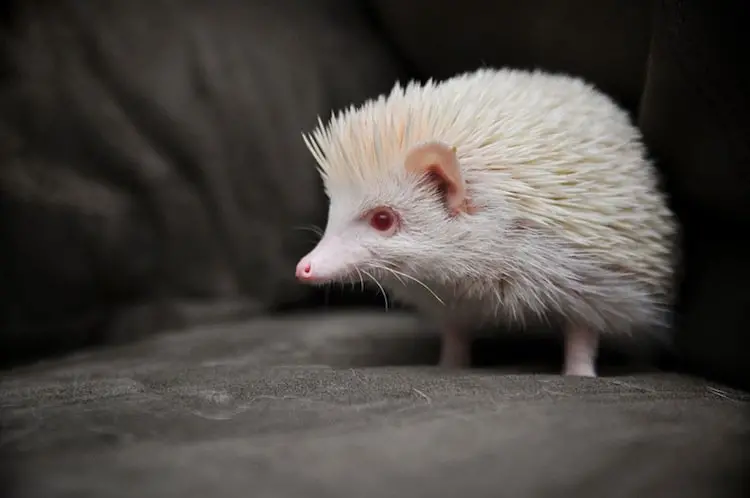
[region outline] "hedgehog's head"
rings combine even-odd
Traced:
[[[415,274],[423,278],[425,273],[440,271],[463,237],[467,225],[460,220],[475,210],[467,197],[465,184],[454,148],[441,143],[431,142],[413,147],[396,164],[385,167],[367,168],[367,174],[363,174],[362,168],[335,166],[321,169],[330,201],[328,221],[324,234],[316,247],[299,261],[295,272],[299,280],[310,283],[325,283],[333,281],[351,281],[377,274],[407,280]]]

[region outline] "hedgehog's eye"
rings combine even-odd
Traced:
[[[397,216],[390,208],[384,207],[373,209],[367,216],[368,221],[371,227],[378,231],[389,235],[396,231],[397,225]]]

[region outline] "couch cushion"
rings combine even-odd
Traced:
[[[4,26],[0,68],[5,79],[0,89],[0,274],[3,284],[0,300],[0,352],[5,356],[23,345],[37,348],[63,342],[77,345],[96,335],[128,337],[184,322],[208,310],[209,319],[298,300],[307,294],[294,280],[294,264],[314,240],[296,227],[325,223],[326,203],[314,162],[301,139],[301,131],[311,130],[319,115],[388,90],[401,72],[372,30],[359,4],[343,0],[290,1],[200,0],[188,2],[153,0],[78,2],[16,1]]]
[[[478,498],[570,496],[589,498],[638,496],[643,498],[737,496],[748,400],[739,392],[672,374],[634,373],[591,379],[564,378],[553,374],[527,374],[511,368],[446,372],[434,367],[407,365],[415,360],[434,361],[436,337],[420,330],[413,316],[394,314],[306,316],[258,320],[222,327],[199,328],[116,349],[79,354],[66,360],[20,369],[5,376],[0,387],[3,459],[14,464],[13,497],[63,496],[88,497],[301,497],[451,497],[462,494]]]

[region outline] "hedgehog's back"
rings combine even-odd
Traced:
[[[448,81],[438,107],[459,97],[471,100],[474,95],[482,105],[473,107],[477,124],[473,135],[462,136],[457,128],[449,127],[443,139],[456,141],[460,162],[479,202],[490,204],[498,197],[505,199],[516,211],[511,215],[550,229],[573,245],[590,254],[596,254],[604,266],[623,269],[633,273],[647,286],[657,291],[666,290],[670,284],[675,262],[675,221],[659,188],[657,173],[643,145],[640,132],[626,113],[608,97],[583,81],[565,76],[515,71],[482,71]]]
[[[425,108],[434,106],[433,116],[452,116],[445,128],[435,126],[422,140],[440,140],[456,146],[464,174],[480,204],[501,196],[513,206],[515,216],[549,228],[575,246],[600,258],[604,266],[624,269],[638,276],[645,285],[657,291],[665,290],[670,284],[675,262],[675,222],[659,187],[657,173],[643,145],[640,132],[628,115],[607,96],[580,79],[537,72],[483,70],[454,78],[433,89],[434,93],[425,91],[419,96]]]
[[[439,83],[432,81],[422,84],[412,82],[404,87],[397,84],[390,94],[347,109],[333,116],[327,124],[319,123],[309,142],[325,176],[354,177],[361,181],[396,171],[408,150],[418,144],[436,140],[458,147],[465,168],[521,168],[532,171],[533,166],[547,167],[549,162],[569,162],[570,158],[613,152],[622,155],[628,147],[633,157],[640,158],[642,152],[637,131],[632,127],[628,115],[606,96],[584,81],[563,75],[505,69],[501,70],[483,69],[474,72],[461,74]]]

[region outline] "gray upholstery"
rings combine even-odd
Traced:
[[[446,373],[434,367],[398,366],[409,349],[435,352],[434,336],[419,329],[418,322],[408,315],[359,313],[351,315],[329,314],[263,320],[195,329],[100,353],[89,353],[16,372],[4,379],[0,396],[5,410],[3,448],[15,447],[25,459],[11,454],[19,480],[14,496],[28,498],[63,496],[84,498],[135,497],[147,498],[238,497],[269,498],[432,497],[601,497],[678,498],[739,496],[741,454],[747,441],[745,418],[747,395],[710,383],[670,374],[638,373],[593,379],[568,379],[552,374],[530,375],[508,368]]]
[[[0,206],[3,212],[0,269],[5,285],[0,307],[0,357],[15,349],[37,349],[57,343],[63,347],[144,336],[166,327],[255,313],[276,305],[298,301],[311,292],[294,281],[293,265],[315,239],[299,227],[325,223],[326,205],[314,161],[300,138],[322,115],[390,88],[399,74],[399,65],[369,27],[359,5],[345,0],[251,2],[240,0],[192,1],[189,8],[168,0],[47,1],[20,1],[3,64],[10,76],[0,90]]]

